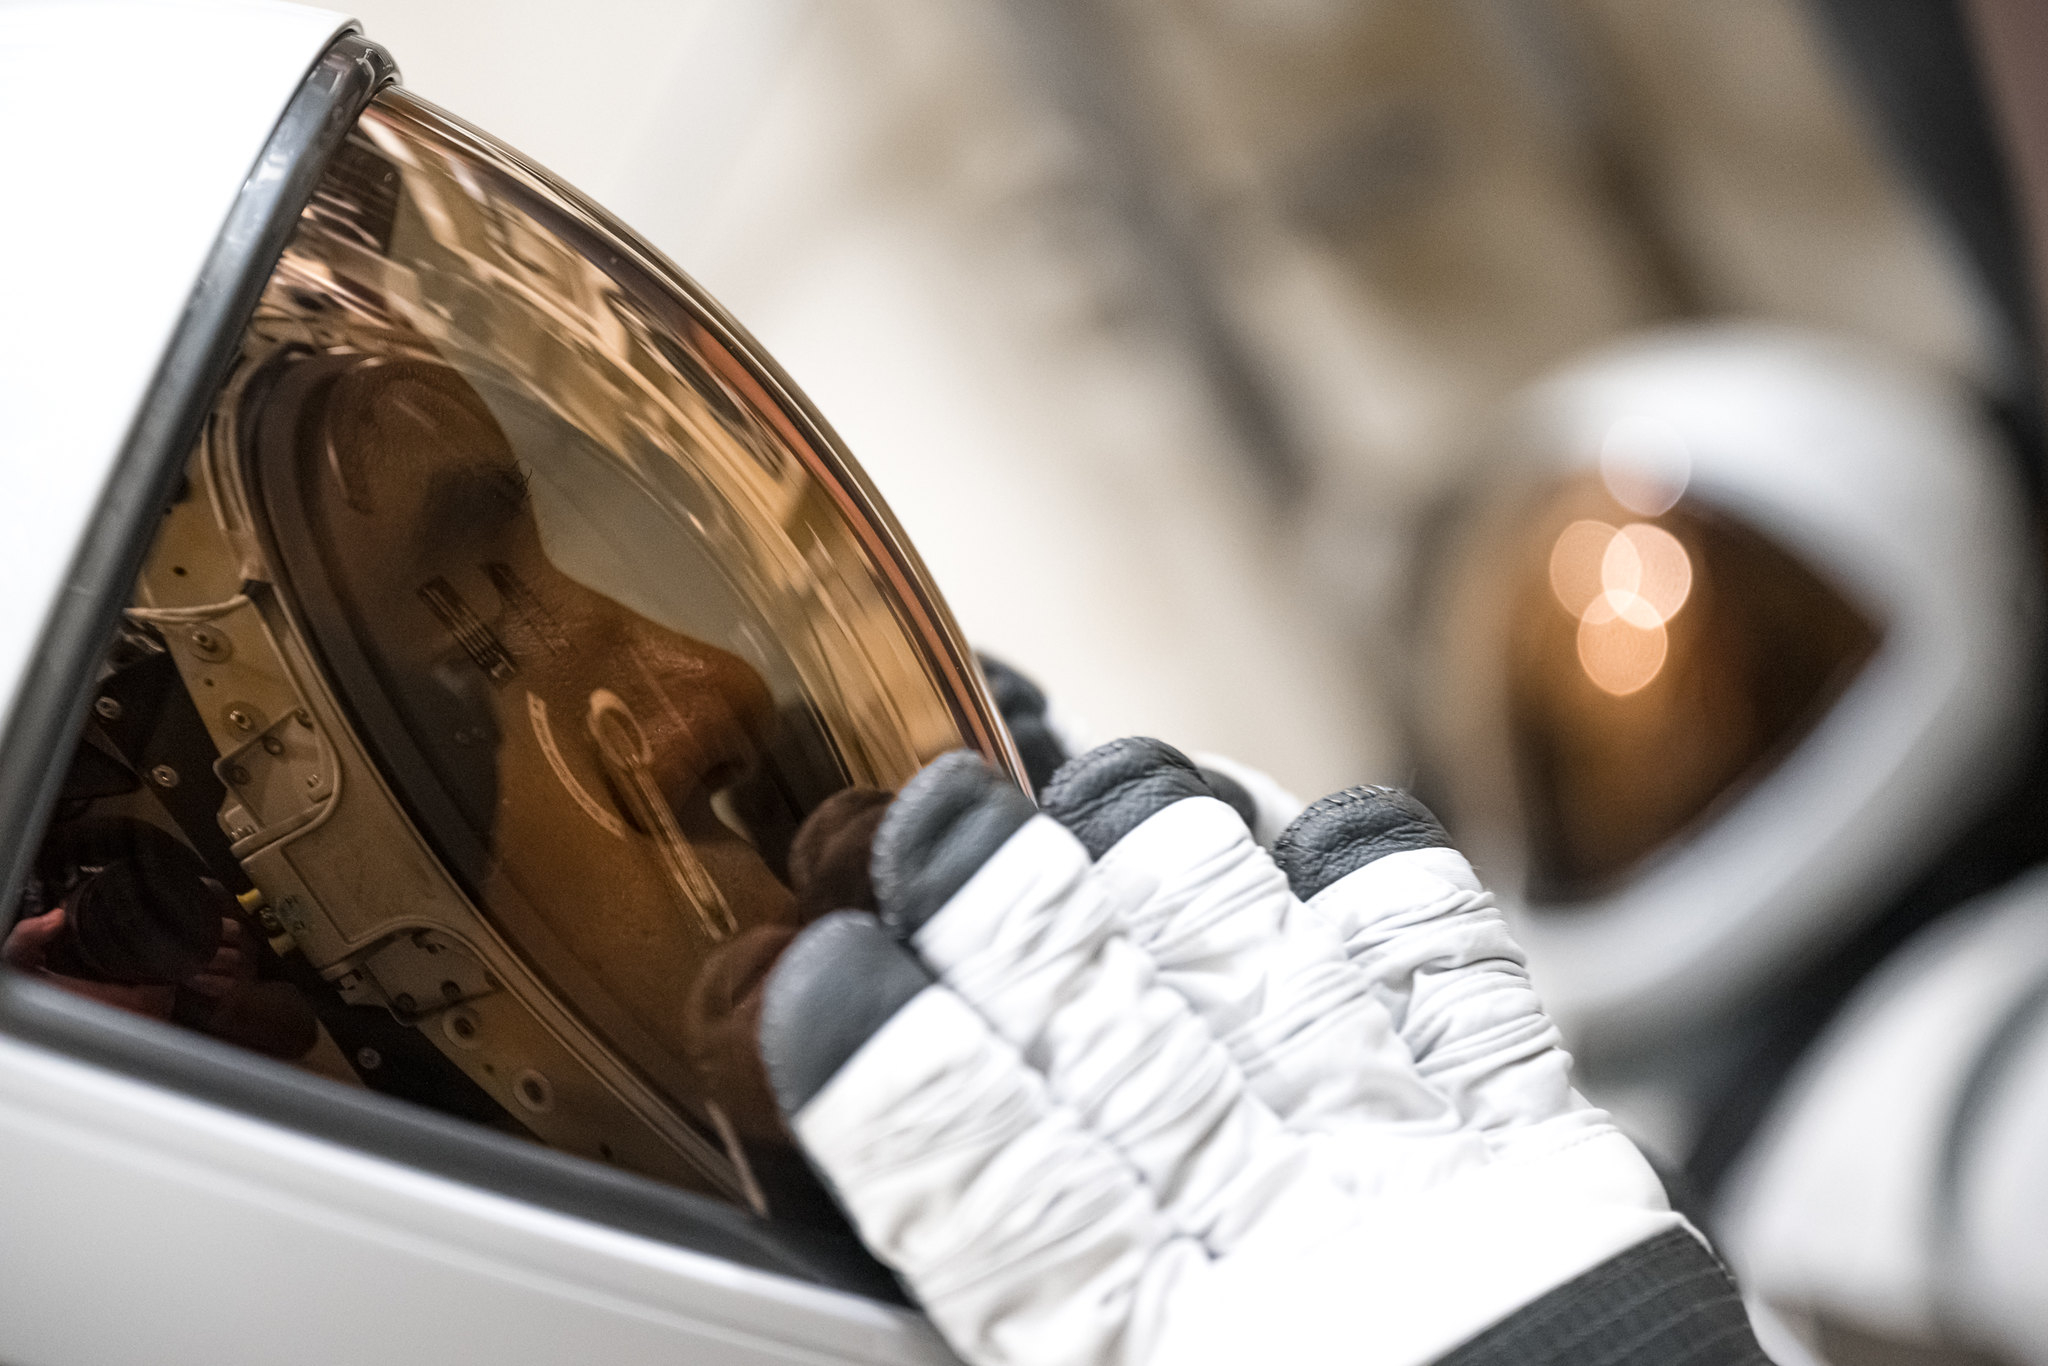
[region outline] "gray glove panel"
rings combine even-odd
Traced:
[[[1218,796],[1205,773],[1176,749],[1156,739],[1133,737],[1107,743],[1063,765],[1040,794],[1041,809],[1075,834],[1093,859],[1098,859],[1145,820],[1173,803],[1191,797]]]
[[[762,1057],[777,1100],[785,1115],[800,1111],[874,1033],[934,979],[914,955],[902,947],[874,916],[859,911],[838,911],[816,920],[788,947],[778,961],[763,1001],[761,1024]]]
[[[1274,843],[1273,854],[1297,896],[1306,902],[1347,875],[1387,855],[1401,851],[1452,847],[1451,839],[1432,813],[1404,790],[1361,785],[1314,802]]]
[[[890,806],[875,836],[871,866],[874,889],[882,920],[904,938],[916,932],[1035,813],[1031,800],[969,751],[957,751],[941,757],[916,776]]]

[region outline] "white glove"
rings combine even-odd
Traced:
[[[958,1352],[978,1364],[1415,1363],[1438,1361],[1761,1362],[1730,1286],[1631,1144],[1568,1087],[1568,1065],[1490,898],[1427,812],[1400,794],[1361,788],[1310,807],[1268,855],[1186,759],[1155,741],[1120,741],[1075,760],[1045,790],[1046,815],[970,755],[947,755],[904,788],[876,834],[872,872],[882,919],[841,912],[806,929],[775,969],[763,1009],[762,1051],[789,1123],[874,1253],[896,1269]]]

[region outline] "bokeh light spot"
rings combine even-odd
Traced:
[[[1691,561],[1682,544],[1669,532],[1648,523],[1633,523],[1620,530],[1604,554],[1602,570],[1603,587],[1610,592],[1620,587],[1641,597],[1664,622],[1675,616],[1690,595],[1693,576]],[[1616,559],[1618,547],[1626,546],[1631,564],[1625,568],[1631,579],[1627,584],[1608,580],[1607,565]]]
[[[1564,610],[1577,618],[1603,593],[1603,558],[1617,530],[1605,522],[1587,519],[1573,522],[1564,529],[1553,546],[1549,563],[1549,576],[1554,595]]]
[[[1577,652],[1582,667],[1593,684],[1614,696],[1626,696],[1638,691],[1655,679],[1664,665],[1668,649],[1668,634],[1660,621],[1646,627],[1638,623],[1650,609],[1641,599],[1630,596],[1630,604],[1642,611],[1630,610],[1615,614],[1589,612],[1580,621],[1577,636]]]
[[[1601,445],[1600,474],[1609,494],[1631,511],[1645,517],[1656,516],[1670,509],[1684,492],[1691,476],[1691,454],[1682,434],[1668,423],[1644,415],[1620,418],[1608,427]]]
[[[1578,618],[1577,653],[1587,677],[1604,691],[1617,696],[1628,696],[1650,683],[1662,669],[1670,649],[1665,625],[1684,605],[1690,595],[1694,575],[1690,557],[1676,537],[1656,526],[1638,521],[1619,529],[1592,518],[1569,523],[1553,545],[1549,562],[1550,586],[1561,607]]]

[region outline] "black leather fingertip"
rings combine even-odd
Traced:
[[[800,933],[779,958],[764,987],[759,1030],[760,1053],[778,1104],[785,1116],[794,1116],[892,1016],[934,980],[922,963],[871,914],[841,910],[822,917]]]
[[[962,749],[935,760],[905,785],[882,819],[874,839],[871,875],[881,919],[906,939],[934,915],[1035,812],[1032,800],[973,753]]]
[[[1298,816],[1273,845],[1273,858],[1286,874],[1297,897],[1308,900],[1343,877],[1388,854],[1423,848],[1451,847],[1451,839],[1435,816],[1410,794],[1395,788],[1361,786],[1321,799]]]
[[[1009,731],[1034,792],[1043,792],[1055,772],[1069,757],[1047,721],[1048,704],[1044,692],[1023,673],[985,653],[977,656],[999,712]]]
[[[1240,817],[1248,829],[1257,829],[1258,813],[1256,803],[1248,790],[1234,778],[1213,768],[1201,766],[1198,772],[1213,794],[1232,808]]]
[[[1147,818],[1184,798],[1216,795],[1191,760],[1171,746],[1152,738],[1130,737],[1103,744],[1064,765],[1041,795],[1041,808],[1077,836],[1092,858],[1098,859]]]
[[[1049,704],[1043,691],[1023,673],[1003,661],[985,653],[977,652],[977,660],[990,687],[991,695],[1006,720],[1018,715],[1043,716]]]

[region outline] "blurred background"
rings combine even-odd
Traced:
[[[1595,343],[1668,319],[1729,314],[1797,320],[1865,334],[1972,381],[1995,377],[2003,356],[1971,281],[1875,143],[1810,15],[1780,0],[1702,7],[1660,0],[1058,3],[595,0],[585,5],[372,0],[355,11],[400,60],[409,86],[519,148],[616,212],[712,291],[771,349],[842,433],[910,531],[973,640],[1030,673],[1093,733],[1147,732],[1256,763],[1304,794],[1406,775],[1413,761],[1389,705],[1388,612],[1429,510],[1471,472],[1466,446],[1513,390]]]
[[[365,0],[353,8],[418,93],[497,135],[601,202],[705,285],[768,347],[845,438],[909,531],[972,641],[1039,681],[1075,738],[1144,733],[1251,763],[1307,797],[1366,780],[1420,789],[1502,894],[1595,1100],[1612,1108],[1730,1255],[1780,1362],[2048,1361],[2048,1246],[2016,1211],[2046,1212],[2048,893],[2024,875],[2041,858],[2036,383],[2026,268],[1979,49],[1955,5],[1748,0],[690,0]]]

